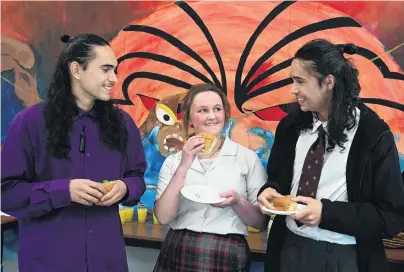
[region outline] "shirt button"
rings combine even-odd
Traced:
[[[90,230],[89,232],[91,235],[92,231],[92,230]]]
[[[87,153],[87,156],[90,156],[90,153]]]

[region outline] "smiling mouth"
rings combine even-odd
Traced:
[[[182,136],[177,134],[168,134],[164,139],[164,149],[170,152],[175,152],[181,150],[184,144],[184,140]]]
[[[298,103],[301,104],[306,100],[303,98],[297,98]]]

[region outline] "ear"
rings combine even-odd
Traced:
[[[71,74],[74,78],[79,80],[80,78],[80,74],[81,68],[79,63],[75,61],[70,64],[69,69]]]
[[[323,82],[324,82],[327,92],[328,91],[333,89],[335,85],[335,77],[333,75],[330,75],[326,76]]]

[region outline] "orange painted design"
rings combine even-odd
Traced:
[[[260,87],[289,78],[289,68],[282,69],[264,79],[254,87],[238,90],[244,92],[245,100],[240,100],[235,94],[236,83],[235,78],[241,55],[249,39],[264,18],[281,3],[277,2],[208,2],[189,2],[188,4],[203,21],[213,38],[222,59],[227,80],[227,96],[231,105],[231,115],[248,126],[242,126],[246,129],[256,126],[273,130],[277,122],[284,114],[277,106],[296,101],[287,85],[253,97]],[[290,34],[312,24],[339,17],[347,17],[347,15],[329,5],[313,2],[296,2],[279,14],[261,33],[251,49],[242,72],[242,81],[260,57]],[[186,12],[176,4],[170,4],[159,9],[146,18],[131,22],[130,25],[141,25],[155,28],[170,35],[191,49],[204,60],[214,73],[219,82],[223,85],[218,62],[212,49],[202,31]],[[317,38],[326,38],[335,43],[353,43],[376,54],[392,73],[404,73],[377,38],[363,27],[351,27],[332,28],[311,33],[290,41],[277,49],[253,74],[248,83],[252,82],[259,74],[291,58],[298,48],[308,41]],[[144,52],[161,55],[173,59],[194,69],[213,81],[213,77],[203,65],[182,50],[160,37],[140,31],[121,31],[112,41],[113,48],[118,57],[135,52]],[[377,98],[404,104],[404,80],[385,78],[377,66],[367,58],[359,55],[349,56],[359,69],[362,89],[360,96],[364,98]],[[133,72],[147,72],[166,76],[189,84],[202,83],[201,79],[188,72],[168,64],[145,58],[132,58],[121,62],[118,68],[120,82],[115,87],[112,94],[115,98],[123,99],[122,89],[124,80]],[[185,89],[153,79],[139,78],[131,81],[127,88],[129,97],[134,106],[123,106],[138,124],[143,124],[149,111],[142,105],[138,93],[160,100],[169,93],[177,94]],[[367,104],[373,109],[389,124],[394,134],[399,136],[404,134],[404,112],[384,106]],[[403,140],[397,143],[400,151],[404,152]],[[255,115],[244,116],[247,111],[243,109],[255,111]]]

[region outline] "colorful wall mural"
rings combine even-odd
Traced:
[[[326,38],[335,43],[355,43],[360,51],[351,57],[360,72],[361,99],[381,116],[390,126],[395,136],[400,156],[400,165],[404,172],[404,55],[404,32],[401,28],[404,23],[404,4],[399,2],[290,2],[195,1],[164,2],[142,1],[120,2],[59,2],[2,2],[2,57],[1,76],[2,102],[2,142],[6,136],[7,127],[17,112],[42,100],[57,56],[62,47],[58,37],[65,33],[71,35],[86,32],[98,34],[110,40],[118,59],[118,82],[113,91],[114,102],[130,114],[140,128],[148,163],[146,175],[147,190],[141,201],[152,209],[158,175],[161,166],[167,155],[180,151],[186,136],[182,133],[181,112],[181,101],[190,86],[195,83],[208,82],[215,84],[225,92],[231,105],[231,120],[222,133],[256,151],[265,167],[271,148],[277,123],[295,106],[294,99],[290,92],[289,66],[294,52],[307,41],[317,38]]]

